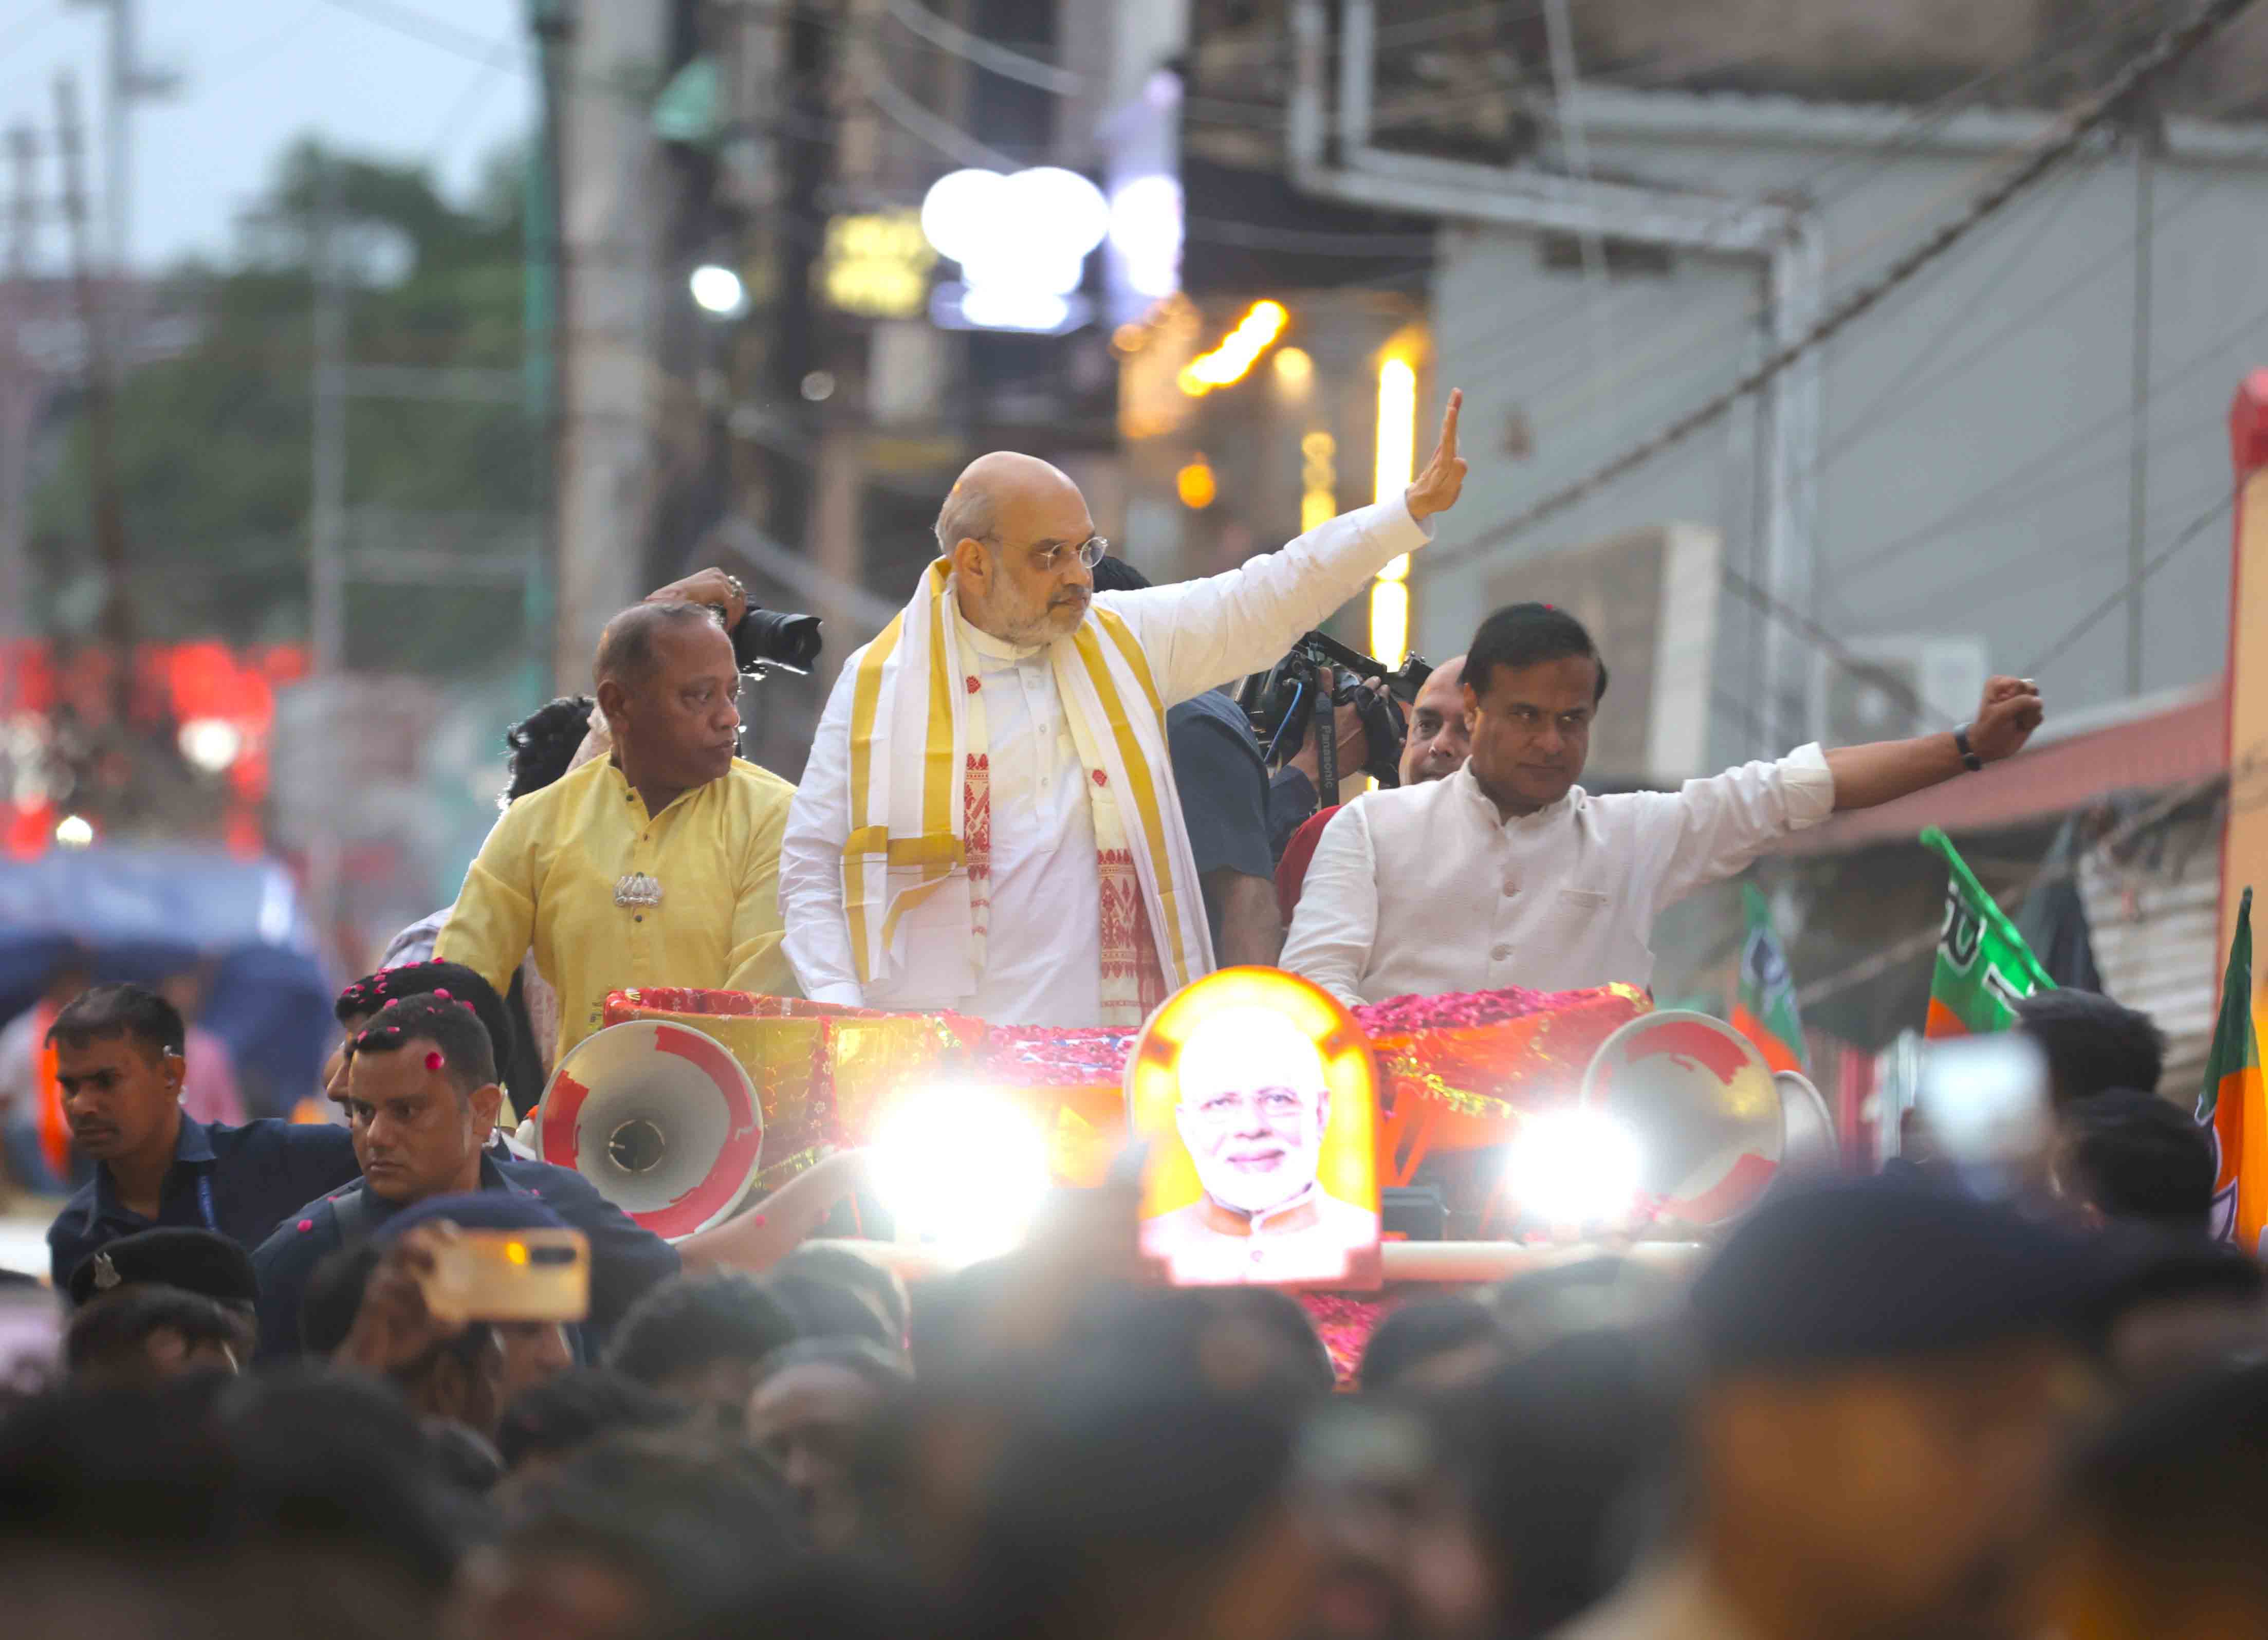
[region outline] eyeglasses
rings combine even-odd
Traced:
[[[1033,558],[1036,567],[1044,571],[1052,571],[1061,567],[1066,553],[1075,554],[1082,566],[1092,569],[1107,555],[1109,544],[1106,538],[1095,535],[1075,547],[1054,546],[1035,552]]]

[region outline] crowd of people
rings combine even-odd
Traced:
[[[2025,1022],[2056,1068],[2059,1137],[2034,1195],[1988,1203],[1929,1165],[1774,1191],[1688,1275],[1623,1247],[1582,1247],[1499,1283],[1396,1295],[1340,1386],[1312,1309],[1278,1288],[1162,1288],[1139,1256],[1130,1185],[1065,1194],[1017,1253],[908,1286],[862,1243],[804,1239],[699,1267],[627,1226],[579,1324],[462,1320],[437,1312],[425,1278],[455,1237],[592,1224],[604,1205],[450,1177],[413,1197],[401,1161],[363,1174],[386,1199],[372,1227],[306,1269],[288,1341],[270,1323],[276,1255],[308,1233],[288,1217],[255,1254],[203,1227],[149,1227],[103,1242],[72,1270],[62,1373],[14,1384],[0,1413],[0,1572],[14,1635],[100,1636],[331,1634],[560,1640],[758,1635],[1050,1640],[1512,1640],[1517,1636],[2080,1636],[2161,1640],[2268,1632],[2268,1563],[2250,1510],[2268,1466],[2268,1314],[2260,1266],[2207,1234],[2214,1171],[2208,1140],[2104,1077],[2143,1080],[2161,1049],[2146,1019],[2069,992]],[[484,1070],[475,1011],[426,992],[382,1009],[349,1077],[359,1139],[386,1122],[387,1092],[434,1055]],[[487,1081],[460,1108],[492,1109]]]
[[[1403,496],[1348,515],[1223,577],[1154,588],[1113,560],[1070,479],[1027,456],[983,457],[945,499],[934,563],[895,621],[844,662],[797,785],[736,757],[747,594],[707,570],[616,616],[599,645],[593,692],[515,728],[508,805],[453,904],[409,929],[336,1002],[329,1123],[225,1120],[187,1098],[204,1052],[174,1000],[129,983],[55,996],[33,1045],[85,1179],[50,1228],[51,1287],[0,1291],[0,1350],[21,1368],[0,1412],[0,1573],[11,1635],[602,1639],[782,1635],[939,1640],[1753,1640],[2198,1636],[2268,1632],[2268,1557],[2248,1508],[2268,1466],[2268,1281],[2252,1257],[2214,1239],[2212,1138],[2158,1095],[2164,1043],[2146,1018],[2088,992],[2049,992],[2020,1011],[2047,1071],[2054,1144],[1984,1182],[1923,1149],[1875,1177],[1785,1181],[1711,1245],[1665,1259],[1621,1242],[1569,1248],[1501,1281],[1303,1300],[1280,1287],[1163,1285],[1138,1226],[1138,1168],[1053,1196],[1017,1251],[908,1284],[873,1245],[814,1235],[866,1179],[858,1151],[834,1154],[718,1226],[668,1242],[524,1143],[522,1120],[621,989],[718,988],[1041,1026],[1129,1027],[1219,964],[1280,964],[1344,999],[1648,982],[1654,913],[1834,811],[1878,804],[2021,752],[2043,710],[2029,680],[1992,679],[1970,724],[1899,743],[1793,753],[1664,792],[1594,796],[1579,784],[1609,668],[1580,621],[1540,603],[1499,609],[1417,693],[1398,758],[1363,743],[1382,720],[1370,701],[1339,702],[1273,772],[1222,686],[1258,669],[1429,533],[1462,486],[1453,394],[1437,450]],[[446,1304],[444,1276],[474,1244],[574,1247],[587,1281],[571,1313]],[[1207,1187],[1207,1234],[1251,1239],[1344,1205]],[[1268,1122],[1268,1053],[1248,1042],[1209,1122]],[[1399,780],[1338,805],[1316,786],[1319,738]],[[1346,1382],[1324,1337],[1354,1324],[1362,1341]],[[63,1302],[53,1361],[32,1347]]]

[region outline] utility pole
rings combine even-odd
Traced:
[[[141,60],[136,12],[137,0],[73,0],[77,5],[104,8],[109,13],[106,70],[105,261],[114,277],[126,275],[131,261],[132,104],[171,95],[179,88],[180,76],[173,71],[150,69]]]
[[[310,540],[310,617],[312,660],[320,713],[328,725],[343,704],[344,621],[342,563],[345,470],[344,293],[339,268],[340,164],[333,155],[322,152],[309,244],[313,343]],[[341,856],[335,815],[336,785],[328,783],[323,815],[311,839],[308,858],[308,890],[311,913],[326,950],[333,942],[336,923]],[[326,733],[325,745],[335,746],[335,738]]]
[[[2129,698],[2143,693],[2145,581],[2146,570],[2150,377],[2152,367],[2153,297],[2154,254],[2154,174],[2161,128],[2147,94],[2137,101],[2132,130],[2135,159],[2133,312],[2130,379],[2130,520],[2125,626],[2125,682]]]
[[[26,564],[26,525],[29,441],[40,388],[33,364],[22,350],[20,338],[30,300],[29,276],[36,217],[34,197],[37,140],[31,128],[18,125],[9,131],[10,180],[5,297],[0,299],[0,368],[5,374],[0,380],[0,643],[27,636],[29,627],[25,613],[29,590]],[[13,714],[13,664],[0,664],[0,721]]]
[[[126,532],[116,466],[115,373],[108,349],[109,329],[99,288],[91,268],[86,200],[82,173],[83,137],[74,79],[67,70],[56,78],[57,141],[63,174],[63,210],[69,230],[73,283],[85,345],[85,403],[92,518],[97,554],[107,585],[99,630],[113,653],[113,713],[114,727],[122,732],[128,723],[134,656],[134,629],[129,599]]]
[[[541,526],[524,586],[523,607],[526,678],[522,687],[523,702],[531,711],[553,694],[556,587],[563,549],[563,404],[562,328],[566,271],[562,220],[563,77],[571,29],[568,0],[528,0],[529,24],[537,46],[539,73],[538,135],[526,172],[524,233],[524,345],[526,407],[538,432]]]
[[[578,90],[561,101],[561,342],[558,362],[563,423],[558,452],[559,539],[552,668],[558,687],[585,686],[598,633],[607,618],[640,596],[656,484],[657,287],[666,198],[657,138],[643,102],[608,89],[651,71],[665,60],[671,7],[665,0],[608,0],[578,8],[564,70]]]

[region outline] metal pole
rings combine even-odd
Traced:
[[[345,473],[344,294],[338,268],[337,239],[340,223],[340,166],[335,157],[320,155],[316,206],[310,236],[313,350],[311,448],[310,590],[311,653],[319,712],[328,724],[340,714],[344,651],[343,579],[342,570]],[[335,943],[341,854],[334,818],[337,794],[327,791],[308,851],[308,887],[311,914],[327,950]]]
[[[1588,185],[1593,176],[1581,107],[1572,26],[1567,0],[1545,0],[1544,18],[1557,121],[1569,168],[1579,181]],[[1579,235],[1584,277],[1588,292],[1587,314],[1592,334],[1594,388],[1597,414],[1604,418],[1610,438],[1619,442],[1621,420],[1612,388],[1613,337],[1609,308],[1610,283],[1602,234],[1594,222]]]
[[[2126,607],[2126,694],[2132,698],[2143,693],[2144,610],[2147,526],[2148,443],[2154,269],[2154,201],[2156,128],[2146,110],[2135,126],[2135,254],[2130,425],[2130,526]]]
[[[107,150],[106,208],[107,261],[114,277],[123,278],[130,261],[130,104],[136,92],[134,0],[110,0],[106,102]]]
[[[540,76],[537,141],[526,173],[524,240],[524,352],[526,408],[537,432],[541,523],[538,544],[523,588],[524,702],[532,710],[553,693],[556,585],[563,542],[561,494],[564,350],[561,345],[561,321],[566,274],[565,243],[561,221],[562,137],[561,77],[571,26],[567,0],[528,0],[529,24],[537,46]]]
[[[19,333],[26,318],[29,267],[34,232],[36,139],[31,128],[18,125],[8,133],[11,185],[4,308],[5,336],[0,339],[0,361],[4,361],[5,380],[0,386],[0,641],[19,639],[29,631],[24,608],[28,590],[25,560],[28,444],[39,387],[31,362],[21,350]],[[14,668],[11,658],[0,662],[0,721],[12,713]]]
[[[59,153],[62,164],[64,213],[70,232],[73,279],[85,349],[85,408],[93,533],[107,585],[101,629],[114,652],[113,704],[116,728],[122,732],[128,720],[134,651],[124,518],[115,468],[114,372],[107,345],[109,331],[101,290],[92,274],[87,237],[86,202],[81,170],[83,143],[74,78],[66,71],[55,80]]]

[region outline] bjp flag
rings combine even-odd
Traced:
[[[1769,901],[1753,883],[1742,884],[1747,929],[1741,959],[1737,993],[1730,1023],[1756,1047],[1773,1071],[1806,1070],[1803,1035],[1795,991],[1785,954],[1771,923]]]
[[[2268,1226],[2268,1103],[2251,1011],[2252,943],[2250,924],[2251,890],[2248,886],[2241,900],[2226,970],[2217,1026],[2196,1117],[2213,1128],[2218,1159],[2213,1222],[2216,1234],[2256,1254],[2262,1249],[2262,1231]]]
[[[1931,1038],[1999,1031],[2015,1023],[2014,1003],[2055,985],[2008,916],[1978,883],[1942,830],[1932,827],[1921,833],[1920,841],[1943,856],[1948,866],[1948,900],[1928,1001],[1925,1034]]]

